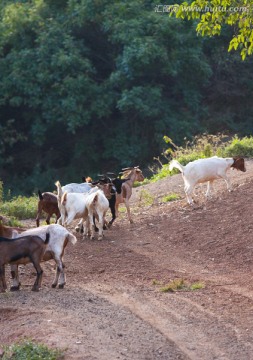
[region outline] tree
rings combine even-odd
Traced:
[[[175,16],[178,18],[190,20],[191,19],[199,19],[196,28],[197,33],[203,36],[211,36],[220,35],[223,28],[227,26],[233,27],[234,32],[232,38],[229,43],[228,51],[235,50],[240,51],[241,59],[245,60],[246,56],[253,54],[253,0],[238,0],[240,1],[232,0],[197,0],[192,2],[184,2],[179,5],[177,4],[168,6],[166,11],[170,11],[170,16]],[[157,11],[159,11],[159,7],[157,7]]]

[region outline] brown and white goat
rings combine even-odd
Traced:
[[[192,194],[195,186],[200,183],[208,182],[206,197],[210,197],[210,191],[214,181],[217,179],[222,178],[225,180],[227,187],[228,191],[231,191],[231,186],[230,181],[227,175],[227,172],[230,168],[239,170],[243,172],[246,171],[244,159],[242,157],[232,158],[222,158],[215,156],[210,158],[200,159],[190,162],[185,166],[181,165],[178,161],[172,160],[169,166],[169,170],[172,171],[173,168],[177,168],[182,174],[183,179],[185,187],[184,188],[188,203],[191,205],[193,204]]]
[[[51,192],[47,192],[41,193],[40,189],[38,192],[39,198],[37,211],[36,222],[37,227],[39,227],[40,223],[40,218],[42,214],[43,210],[47,215],[46,220],[46,222],[49,226],[50,222],[50,218],[55,214],[56,218],[55,224],[56,223],[60,217],[60,212],[58,206],[57,196],[53,193]]]
[[[123,172],[122,179],[127,179],[125,178],[129,179],[122,184],[122,189],[121,194],[117,193],[116,196],[116,202],[115,207],[116,213],[116,217],[118,217],[119,212],[118,207],[119,209],[119,204],[124,203],[126,207],[127,211],[128,218],[130,223],[134,223],[133,222],[130,211],[130,206],[129,201],[132,194],[132,189],[135,181],[141,182],[144,181],[144,177],[141,170],[140,171],[139,166],[135,166],[137,167],[131,167],[122,169]]]
[[[49,233],[47,233],[45,241],[42,240],[41,237],[34,235],[28,235],[17,238],[11,239],[3,237],[0,238],[0,292],[5,292],[7,288],[5,277],[5,265],[10,264],[14,265],[25,264],[32,262],[37,274],[35,282],[32,288],[33,291],[39,291],[41,286],[42,278],[43,271],[40,265],[41,262],[50,237]]]
[[[33,235],[39,236],[45,241],[47,232],[50,234],[50,241],[47,247],[43,257],[43,261],[54,260],[56,264],[56,268],[55,277],[51,287],[55,288],[58,284],[59,289],[63,289],[66,282],[66,278],[65,276],[63,258],[66,246],[70,242],[74,245],[77,241],[76,237],[66,229],[62,226],[58,224],[52,224],[48,225],[44,225],[37,228],[30,229],[25,231],[18,235],[18,237],[29,235]],[[14,265],[11,265],[11,273],[13,282],[11,290],[19,290],[20,284],[18,273],[18,267]]]

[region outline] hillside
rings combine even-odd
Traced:
[[[67,283],[64,289],[52,289],[50,285],[53,279],[54,263],[48,262],[43,264],[44,272],[43,287],[39,293],[31,292],[34,275],[31,265],[22,268],[21,276],[22,288],[20,292],[0,294],[0,321],[1,343],[6,344],[27,336],[51,346],[66,348],[66,360],[101,360],[194,359],[210,360],[214,359],[247,360],[252,358],[253,348],[253,286],[251,281],[253,270],[253,228],[252,211],[253,185],[253,161],[247,160],[247,173],[231,171],[229,175],[232,181],[234,191],[228,194],[224,181],[216,181],[214,198],[206,202],[203,193],[206,186],[201,186],[196,190],[197,202],[194,207],[187,206],[183,191],[183,181],[180,175],[136,188],[131,200],[134,224],[129,225],[124,212],[107,233],[102,241],[83,240],[79,234],[76,246],[68,245],[65,257]],[[188,284],[199,282],[205,286],[201,289],[193,291],[160,292],[161,287],[176,279],[183,279]],[[170,193],[179,193],[183,199],[170,203],[161,203],[162,196]],[[153,199],[153,204],[147,204],[148,197]],[[35,220],[29,222],[29,226],[35,226]]]

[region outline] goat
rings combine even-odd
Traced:
[[[46,192],[42,193],[40,192],[42,191],[38,190],[39,199],[36,220],[36,224],[38,228],[40,224],[40,216],[42,215],[42,211],[44,211],[47,215],[46,222],[49,226],[50,222],[50,219],[55,213],[56,217],[56,224],[60,216],[60,212],[58,206],[57,196],[51,192]]]
[[[79,183],[74,183],[68,184],[62,187],[59,181],[56,181],[55,184],[57,188],[57,195],[58,207],[61,215],[57,221],[58,224],[62,224],[62,213],[64,212],[64,208],[62,207],[61,200],[64,193],[64,192],[71,193],[86,193],[92,189],[92,184],[87,182],[82,183],[78,184]]]
[[[94,238],[94,234],[93,215],[98,218],[98,222],[99,234],[98,239],[101,240],[103,236],[103,227],[105,220],[105,214],[109,207],[109,203],[103,191],[97,188],[93,188],[90,192],[84,194],[76,193],[69,193],[65,192],[61,199],[61,217],[63,225],[66,226],[70,224],[74,219],[81,219],[78,224],[79,227],[84,221],[91,229],[91,238]],[[62,193],[61,185],[57,181],[58,195]],[[86,236],[86,230],[83,235]]]
[[[5,277],[5,264],[13,264],[17,265],[22,264],[26,264],[32,261],[37,274],[35,282],[32,288],[33,291],[38,291],[41,286],[42,278],[43,271],[40,265],[46,248],[49,243],[50,234],[46,232],[46,238],[44,242],[41,237],[34,235],[28,235],[17,238],[11,239],[3,237],[0,238],[0,292],[5,292],[7,288]]]
[[[113,186],[112,191],[112,195],[110,199],[108,199],[109,201],[109,206],[111,211],[112,217],[113,218],[109,221],[108,226],[109,227],[112,225],[116,218],[116,211],[115,207],[116,203],[116,194],[121,194],[122,188],[122,184],[128,180],[128,178],[126,179],[122,179],[115,177],[116,178],[111,178],[108,176],[104,174],[102,175],[98,175],[102,178],[98,181],[102,184],[111,183]],[[112,173],[108,173],[108,174],[116,176],[118,176]]]
[[[15,227],[10,227],[2,224],[1,218],[0,221],[0,237],[11,238],[9,239],[14,238],[21,232],[25,230],[25,228]]]
[[[122,179],[128,179],[122,185],[122,190],[120,194],[118,192],[116,195],[116,202],[115,207],[116,213],[116,217],[118,217],[119,212],[118,207],[119,209],[119,204],[124,203],[126,207],[127,211],[128,218],[130,223],[134,223],[131,216],[130,211],[129,201],[132,194],[132,189],[135,181],[141,182],[144,181],[144,177],[141,170],[140,171],[139,166],[135,166],[137,167],[130,167],[122,169],[123,172]]]
[[[220,158],[214,155],[214,157],[203,159],[199,159],[189,163],[185,166],[181,165],[178,161],[174,160],[170,161],[169,170],[172,171],[174,167],[181,171],[185,186],[184,189],[188,202],[191,206],[193,203],[192,194],[195,186],[199,183],[208,182],[206,197],[210,197],[210,191],[213,184],[214,180],[221,178],[225,180],[227,187],[228,191],[231,191],[231,186],[230,181],[226,174],[229,168],[237,169],[244,172],[246,171],[244,159],[240,157],[234,158]]]
[[[72,234],[66,229],[62,226],[58,224],[52,224],[48,225],[44,225],[40,227],[27,230],[18,235],[18,237],[22,236],[31,235],[35,235],[39,236],[44,240],[48,232],[50,235],[50,242],[47,247],[43,257],[43,261],[54,260],[56,264],[56,271],[54,280],[51,287],[55,288],[58,284],[59,289],[63,289],[66,283],[66,279],[64,271],[64,267],[63,258],[65,249],[69,241],[74,245],[77,241],[76,237]],[[19,290],[20,284],[18,274],[18,266],[11,266],[11,272],[13,283],[11,289],[12,291]]]

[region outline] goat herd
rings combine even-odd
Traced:
[[[26,230],[4,226],[0,221],[0,292],[5,292],[7,288],[5,277],[5,264],[10,264],[12,281],[11,290],[20,290],[20,284],[18,270],[18,265],[31,262],[35,267],[37,275],[32,290],[38,291],[41,285],[43,271],[40,265],[42,261],[54,260],[56,264],[56,272],[52,287],[64,288],[65,278],[63,258],[65,248],[69,241],[74,245],[78,239],[65,228],[75,219],[80,219],[75,231],[83,232],[84,237],[89,236],[93,239],[95,235],[96,223],[98,228],[98,239],[102,240],[104,227],[110,227],[118,215],[119,204],[125,203],[129,221],[133,223],[130,211],[129,200],[132,194],[132,189],[135,181],[141,182],[145,179],[138,166],[122,169],[121,178],[117,177],[113,174],[113,178],[106,175],[101,175],[98,181],[92,182],[90,178],[86,178],[82,184],[71,183],[62,187],[59,181],[55,183],[57,190],[57,195],[51,192],[39,192],[38,210],[36,220],[37,228]],[[246,172],[244,159],[240,157],[232,158],[220,158],[215,156],[207,159],[198,159],[183,166],[176,160],[171,161],[169,169],[177,168],[182,174],[184,182],[184,188],[188,203],[193,204],[192,194],[195,186],[199,183],[208,182],[206,197],[210,197],[210,191],[215,179],[223,178],[227,185],[227,189],[231,191],[231,185],[226,171],[231,168]],[[42,211],[47,212],[46,225],[39,227],[39,221]],[[105,216],[110,207],[112,218],[107,224]],[[56,224],[50,224],[50,217],[56,214]]]
[[[63,259],[64,251],[69,241],[75,244],[77,240],[76,237],[65,228],[75,219],[80,219],[76,230],[82,232],[85,236],[89,235],[94,238],[96,225],[95,220],[98,227],[98,240],[102,239],[103,235],[103,230],[105,226],[111,226],[118,215],[118,208],[120,203],[125,203],[129,220],[131,223],[132,221],[129,204],[129,200],[132,194],[132,188],[135,181],[143,182],[144,178],[142,171],[137,167],[122,168],[121,178],[117,177],[112,178],[106,175],[101,176],[98,181],[92,182],[90,178],[86,178],[84,182],[80,184],[74,183],[66,185],[62,187],[58,180],[55,184],[57,187],[57,195],[51,192],[42,193],[38,191],[39,196],[37,216],[36,219],[37,228],[30,229],[25,231],[23,229],[5,226],[0,221],[0,292],[5,292],[7,288],[5,277],[5,264],[11,264],[12,291],[19,290],[21,285],[19,280],[18,265],[23,264],[32,263],[36,270],[36,280],[32,288],[33,291],[38,291],[41,285],[43,271],[40,265],[42,261],[54,260],[56,264],[56,272],[52,287],[56,287],[63,288],[66,282],[65,277]],[[43,210],[47,215],[46,221],[48,225],[39,227],[39,220]],[[112,216],[111,222],[107,223],[105,217],[107,211],[110,208]],[[56,224],[50,224],[50,217],[55,214],[56,216]]]

